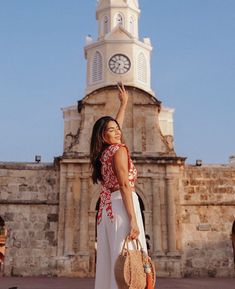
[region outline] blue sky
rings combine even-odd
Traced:
[[[97,24],[95,18],[96,0],[42,0],[38,1],[24,0],[0,0],[0,161],[33,161],[36,154],[42,155],[42,161],[49,162],[56,156],[61,155],[63,150],[63,120],[61,108],[72,105],[84,96],[85,87],[86,63],[83,50],[86,35],[91,34],[96,40],[97,32]],[[178,155],[187,157],[187,163],[195,163],[195,159],[202,159],[204,163],[227,163],[229,156],[235,154],[235,4],[235,0],[140,0],[141,15],[139,23],[140,39],[146,36],[150,38],[154,49],[152,55],[152,88],[161,102],[166,106],[175,108],[174,122],[175,134],[175,149]]]

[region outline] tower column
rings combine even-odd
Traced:
[[[67,181],[66,177],[67,173],[67,169],[66,166],[61,163],[60,168],[60,185],[59,204],[59,213],[58,232],[58,256],[61,257],[64,255],[64,247],[65,239],[64,241],[65,227],[65,200]]]
[[[168,236],[167,241],[168,239],[168,252],[176,252],[176,223],[175,225],[176,219],[176,214],[174,196],[174,178],[172,177],[166,177],[166,189],[167,209],[167,221],[168,227],[167,225]]]
[[[89,276],[91,267],[90,269],[91,264],[90,263],[91,252],[89,252],[89,225],[88,227],[89,221],[89,207],[88,202],[89,204],[88,183],[89,179],[88,175],[84,174],[80,175],[81,185],[80,206],[80,207],[79,232],[79,251],[77,255],[77,262],[78,266],[76,269],[78,272],[78,276],[81,277],[85,277]]]
[[[73,172],[68,172],[67,177],[67,189],[66,196],[65,215],[65,233],[64,240],[65,238],[64,250],[64,254],[67,255],[74,255],[73,241],[74,239],[74,194],[73,185],[75,177]]]
[[[81,176],[81,190],[80,209],[80,225],[79,244],[79,249],[80,253],[89,251],[88,250],[88,227],[89,215],[88,210],[89,212],[88,199],[88,176]]]
[[[153,251],[155,254],[161,252],[162,252],[162,224],[161,219],[162,221],[161,214],[161,199],[160,195],[164,185],[161,180],[160,178],[152,178],[152,182],[153,200]]]

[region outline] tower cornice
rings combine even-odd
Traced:
[[[132,89],[134,91],[136,90],[141,92],[152,99],[156,105],[160,108],[161,104],[161,101],[158,100],[155,95],[153,91],[147,91],[137,85],[129,85],[124,83],[126,88],[128,89]],[[87,99],[89,96],[94,95],[101,91],[110,90],[112,90],[114,87],[116,90],[116,85],[104,85],[106,86],[99,87],[90,91],[86,93],[86,95],[83,99],[83,101]]]
[[[121,40],[109,40],[104,39],[100,40],[95,43],[90,44],[84,47],[85,55],[86,58],[87,50],[94,48],[102,46],[106,44],[115,44],[119,43],[120,41]],[[137,38],[131,38],[133,39],[129,39],[123,40],[120,42],[124,43],[129,44],[136,44],[141,47],[151,52],[153,49],[153,47],[152,46],[141,41],[136,39]]]

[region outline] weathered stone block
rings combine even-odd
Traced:
[[[58,214],[48,214],[47,217],[47,221],[50,222],[58,222]]]
[[[52,245],[53,246],[56,241],[55,238],[55,232],[51,231],[49,231],[45,233],[45,238],[49,241],[49,245]]]

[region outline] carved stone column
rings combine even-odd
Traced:
[[[162,237],[161,218],[161,200],[160,195],[161,191],[161,179],[159,178],[153,178],[152,181],[153,201],[153,252],[155,253],[162,252]]]
[[[64,250],[64,254],[68,256],[74,255],[73,240],[74,242],[74,215],[75,211],[74,204],[74,191],[73,187],[75,178],[74,173],[69,171],[67,174],[67,188],[66,195],[65,216],[65,236]]]
[[[89,207],[88,188],[88,177],[86,176],[81,176],[81,189],[80,208],[80,228],[79,245],[79,249],[80,253],[89,251],[88,242],[88,229],[89,213],[88,215]]]
[[[61,163],[60,172],[60,186],[59,205],[59,214],[58,233],[58,257],[61,258],[64,256],[64,238],[65,222],[65,198],[67,187],[67,182],[66,177],[67,173],[67,169],[66,165],[62,164]]]
[[[90,261],[91,267],[90,269],[91,273],[91,277],[95,277],[96,261],[96,249],[97,251],[96,234],[96,213],[98,212],[94,211],[89,211],[89,240],[91,241],[90,244],[89,248],[90,256]]]
[[[79,229],[80,227],[79,236],[79,251],[77,255],[77,265],[76,270],[78,273],[77,277],[87,277],[91,276],[92,272],[90,263],[91,259],[90,258],[92,254],[89,250],[89,225],[88,227],[89,221],[89,195],[88,188],[89,190],[88,183],[89,179],[87,175],[84,174],[80,176],[81,184],[80,206],[80,210]]]
[[[166,190],[167,206],[167,210],[168,238],[168,252],[176,252],[176,212],[175,207],[174,188],[174,178],[172,177],[166,177]]]

